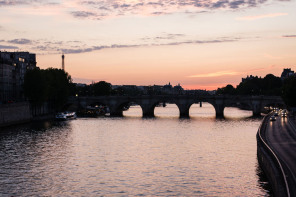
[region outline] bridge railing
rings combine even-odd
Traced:
[[[270,147],[265,140],[265,135],[267,124],[271,115],[272,114],[267,114],[264,118],[258,130],[257,135],[257,145],[258,159],[259,163],[265,172],[271,182],[271,184],[273,187],[275,196],[285,196],[290,197],[290,191],[287,179],[281,163],[279,159],[274,152]]]

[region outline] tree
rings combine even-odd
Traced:
[[[237,87],[237,93],[241,95],[261,95],[262,93],[262,79],[257,77],[254,77],[254,78],[241,82]]]
[[[230,95],[234,95],[236,92],[236,90],[232,85],[228,84],[227,86],[222,88],[218,88],[216,93],[219,94],[223,94],[223,95],[227,94]]]
[[[284,84],[282,90],[282,97],[285,103],[290,107],[296,107],[296,76],[292,76],[290,77],[284,81]]]
[[[40,69],[34,69],[32,70],[28,70],[25,75],[24,80],[24,88],[25,96],[29,98],[30,102],[38,105],[42,104],[45,101],[46,97],[46,81],[42,72]]]
[[[70,95],[71,85],[72,79],[71,81],[71,76],[63,70],[61,69],[49,68],[45,70],[44,71],[44,76],[46,80],[46,88],[47,98],[46,100],[50,102],[54,105],[55,109],[61,109],[62,106],[66,103],[69,96]]]
[[[104,81],[100,81],[100,82],[92,84],[91,89],[94,95],[97,96],[103,96],[110,95],[112,90],[112,86],[111,84]]]
[[[262,94],[265,95],[281,95],[282,82],[281,78],[275,76],[271,74],[269,74],[265,76],[262,81]]]
[[[24,88],[25,94],[29,99],[32,104],[41,104],[45,102],[49,102],[56,110],[59,110],[66,102],[70,93],[71,83],[71,77],[65,71],[60,69],[49,68],[45,70],[36,69],[27,71],[24,82]]]

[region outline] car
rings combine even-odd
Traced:
[[[276,117],[275,116],[271,116],[270,119],[270,121],[276,121]]]

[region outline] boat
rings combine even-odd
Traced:
[[[65,111],[67,112],[60,112],[56,114],[55,119],[58,120],[65,120],[76,119],[77,117],[75,112],[69,112]]]
[[[84,109],[78,111],[77,114],[78,116],[85,117],[93,117],[104,116],[111,112],[110,111],[108,107],[106,106],[99,105],[101,106],[96,105],[98,106],[88,106]]]

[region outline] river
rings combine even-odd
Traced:
[[[124,112],[124,117],[120,118],[103,117],[95,118],[84,118],[63,122],[51,122],[35,123],[1,129],[0,136],[0,196],[270,196],[270,190],[258,165],[257,156],[256,133],[261,122],[262,118],[251,118],[252,112],[240,110],[236,108],[225,108],[225,119],[215,119],[215,109],[209,104],[204,104],[201,108],[197,105],[192,106],[190,110],[190,119],[179,119],[178,114],[178,109],[174,104],[169,104],[165,107],[157,107],[155,110],[156,118],[142,118],[140,106],[132,106],[129,110]]]

